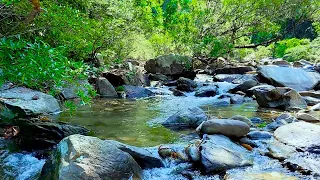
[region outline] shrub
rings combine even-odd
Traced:
[[[270,45],[270,48],[274,49],[274,53],[273,51],[275,57],[282,58],[284,56],[287,49],[293,48],[297,46],[304,45],[308,45],[310,42],[310,40],[306,39],[301,39],[291,38],[293,39],[288,39],[280,41],[274,44]]]

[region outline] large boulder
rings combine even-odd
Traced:
[[[198,132],[202,134],[222,134],[229,137],[241,137],[247,135],[247,134],[250,130],[250,126],[246,123],[238,120],[220,119],[212,119],[214,120],[203,121],[205,122],[201,123],[197,129],[197,133]]]
[[[19,127],[19,131],[18,135],[14,137],[19,145],[21,149],[28,150],[28,151],[35,150],[51,148],[58,143],[64,138],[74,134],[78,134],[87,135],[90,131],[84,127],[63,122],[56,122],[44,121],[37,118],[33,118],[31,119],[19,119],[12,121],[12,125]]]
[[[229,92],[234,93],[238,92],[239,91],[245,92],[246,93],[249,89],[258,85],[259,83],[255,80],[252,79],[250,80],[245,81],[229,91]]]
[[[307,104],[305,100],[294,90],[290,88],[285,87],[281,87],[263,86],[257,86],[259,87],[254,87],[249,90],[249,91],[253,90],[253,94],[255,95],[257,102],[261,107],[273,108],[277,108],[286,110],[303,109],[307,108]]]
[[[231,83],[240,84],[244,82],[249,80],[253,80],[255,79],[254,75],[250,74],[218,74],[214,76],[214,79],[221,82],[227,82]]]
[[[201,124],[202,122],[207,120],[207,117],[204,111],[197,107],[192,107],[194,108],[188,108],[187,110],[183,110],[176,113],[170,117],[164,122],[162,124],[163,126],[173,128],[188,128],[192,127],[195,128]]]
[[[118,95],[115,89],[112,85],[106,78],[102,77],[101,77],[97,79],[96,84],[96,89],[98,94],[102,97],[118,97]]]
[[[146,149],[128,145],[112,140],[104,140],[107,142],[111,144],[121,150],[125,152],[130,154],[140,166],[140,167],[145,168],[156,168],[164,166],[160,157],[152,153]]]
[[[275,86],[279,86],[288,87],[292,88],[298,91],[302,91],[309,90],[313,89],[315,85],[319,82],[320,78],[320,75],[312,74],[302,69],[298,68],[283,67],[275,66],[262,66],[258,68],[258,72],[262,79],[266,81],[266,82]]]
[[[152,59],[146,62],[145,67],[144,65],[145,69],[148,73],[152,73],[154,74],[158,73],[170,76],[176,78],[183,77],[187,77],[191,78],[195,77],[195,73],[193,72],[192,63],[192,59],[188,57],[184,56],[169,54],[171,55],[166,55],[158,57],[154,59]]]
[[[57,100],[52,96],[41,92],[22,87],[14,87],[16,88],[7,89],[0,91],[0,103],[2,103],[6,105],[6,107],[21,116],[28,116],[42,114],[46,114],[55,113],[60,111],[60,107]]]
[[[195,82],[192,80],[187,78],[181,77],[177,80],[176,84],[177,82],[177,89],[183,91],[189,92],[194,91],[194,90],[197,86],[196,82]]]
[[[149,85],[147,75],[143,75],[145,74],[139,69],[130,70],[128,69],[113,69],[106,72],[103,72],[102,75],[104,77],[115,87],[121,86],[124,85],[131,85],[136,86]]]
[[[137,86],[128,85],[124,85],[125,93],[127,98],[143,98],[152,96],[156,95],[153,92],[143,87]]]
[[[221,135],[209,135],[204,138],[200,148],[201,150],[201,162],[205,169],[206,173],[217,172],[225,171],[225,170],[233,168],[245,166],[252,165],[252,161],[249,153],[246,149],[241,146],[234,143],[228,137]]]
[[[64,139],[59,143],[56,151],[52,159],[47,161],[42,171],[41,178],[46,179],[72,180],[81,179],[94,179],[117,180],[136,178],[140,178],[142,170],[135,160],[129,154],[106,142],[97,138],[79,135],[73,135]]]
[[[274,133],[274,137],[280,142],[298,149],[309,149],[313,147],[319,147],[320,141],[320,126],[318,125],[313,124],[301,121],[302,122],[296,122],[285,125],[278,128]]]

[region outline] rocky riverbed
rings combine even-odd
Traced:
[[[184,68],[190,59],[183,58],[183,65],[177,65],[179,59],[168,61],[164,64],[158,63],[169,57],[163,57],[146,63],[146,69],[152,73],[153,81],[144,87],[138,76],[132,80],[123,78],[124,75],[116,75],[112,70],[96,81],[97,90],[106,98],[96,99],[92,105],[79,107],[73,116],[66,112],[60,112],[60,108],[53,97],[21,87],[4,87],[0,89],[0,100],[7,108],[17,111],[20,117],[9,123],[4,123],[5,132],[9,137],[0,140],[0,176],[6,179],[94,179],[197,179],[201,180],[216,179],[320,179],[319,152],[320,122],[319,99],[319,73],[303,67],[299,68],[276,66],[260,66],[255,73],[255,67],[245,67],[219,68],[212,72],[212,67],[204,74],[199,74],[192,80],[187,78],[194,76],[194,72]],[[120,78],[125,88],[124,92],[116,92],[114,86],[121,81],[107,81],[111,76],[113,80]],[[72,93],[64,91],[64,97],[73,97]],[[124,99],[114,98],[119,95],[128,98]],[[162,73],[157,75],[157,70]]]

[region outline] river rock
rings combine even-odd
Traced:
[[[192,65],[192,59],[186,56],[184,56],[169,54],[171,55],[164,55],[147,61],[144,67],[145,67],[146,72],[155,74],[158,73],[171,76],[175,78],[176,79],[180,77],[187,77],[191,78],[195,77],[195,73],[193,72]]]
[[[201,124],[202,122],[207,120],[207,116],[206,116],[205,112],[198,107],[195,107],[191,108],[186,109],[188,110],[183,110],[176,113],[170,117],[164,122],[162,124],[163,126],[173,128],[186,128],[191,127],[195,128]]]
[[[272,64],[273,65],[279,66],[282,67],[288,67],[292,65],[287,61],[281,59],[277,59],[273,61]]]
[[[299,178],[297,177],[288,175],[283,173],[277,172],[263,172],[259,173],[258,171],[257,173],[251,172],[253,173],[245,172],[247,173],[232,174],[228,175],[223,179],[226,180],[240,180],[238,179],[245,180],[298,180]]]
[[[259,87],[254,87],[249,90],[253,90],[253,94],[255,95],[257,102],[261,107],[273,108],[277,108],[286,110],[303,109],[307,108],[307,104],[303,98],[294,90],[290,88],[285,87],[281,87],[263,86],[257,86]]]
[[[131,155],[140,166],[142,168],[158,168],[163,166],[163,164],[161,158],[158,156],[157,156],[146,149],[128,145],[112,140],[105,140],[105,142],[107,142],[121,150]]]
[[[196,130],[200,133],[203,134],[222,134],[229,137],[241,137],[247,135],[247,134],[250,130],[250,128],[248,124],[244,122],[238,120],[220,119],[215,119],[211,120],[205,121],[200,124]]]
[[[245,101],[245,99],[243,95],[235,94],[230,94],[229,97],[230,95],[230,100],[231,104],[243,104]]]
[[[255,77],[251,74],[217,74],[219,75],[215,75],[214,78],[217,81],[223,82],[227,82],[231,83],[240,84],[244,82],[249,80],[253,80],[254,78]]]
[[[250,126],[254,125],[253,124],[251,121],[251,120],[244,116],[238,115],[234,115],[236,116],[233,116],[229,119],[238,120],[246,123]]]
[[[56,151],[52,159],[47,161],[42,171],[41,179],[53,179],[66,180],[89,179],[121,180],[135,178],[140,178],[142,170],[132,157],[127,153],[122,151],[115,146],[113,146],[109,143],[95,137],[91,137],[79,135],[73,135],[64,139],[59,143]]]
[[[251,88],[257,86],[259,83],[255,80],[254,80],[250,79],[252,80],[248,80],[240,84],[234,88],[229,91],[232,93],[236,93],[238,91],[246,92]]]
[[[307,96],[316,98],[320,98],[320,91],[301,91],[298,93],[302,96]]]
[[[272,138],[272,134],[268,132],[264,131],[252,131],[250,132],[249,132],[247,136],[251,139],[254,140],[259,140],[268,139]]]
[[[112,85],[107,79],[103,77],[99,77],[96,82],[96,86],[97,92],[101,97],[118,97],[117,93],[115,89]]]
[[[313,115],[306,113],[300,112],[296,114],[297,119],[309,122],[316,121],[320,121],[320,119],[315,117],[316,116],[311,116]]]
[[[143,82],[140,78],[140,76],[142,72],[137,70],[138,69],[133,70],[125,69],[113,69],[102,73],[102,76],[106,78],[114,87],[123,86],[121,85],[126,85],[139,86],[146,85],[148,84],[143,84]]]
[[[291,156],[292,154],[296,152],[296,149],[294,147],[288,146],[276,140],[275,140],[269,144],[267,148],[268,150],[267,155],[273,158],[281,160],[284,160]]]
[[[61,122],[49,122],[42,121],[36,118],[30,119],[22,119],[14,120],[12,125],[18,126],[20,130],[19,134],[15,137],[21,149],[27,150],[29,151],[33,150],[46,149],[51,147],[59,143],[62,139],[66,137],[74,134],[78,134],[87,135],[90,131],[84,127],[67,123]]]
[[[320,98],[316,98],[307,96],[304,96],[303,98],[306,102],[308,106],[312,106],[317,104],[320,103]]]
[[[190,92],[195,90],[193,89],[197,87],[197,84],[192,80],[187,78],[181,77],[177,80],[177,89],[183,91]]]
[[[274,137],[279,141],[287,145],[300,149],[305,149],[313,147],[318,147],[320,143],[320,126],[313,124],[301,121],[302,122],[296,122],[279,127],[274,133]]]
[[[124,87],[127,99],[128,98],[143,98],[152,96],[156,95],[153,92],[143,87],[138,86],[124,85]]]
[[[198,97],[212,97],[216,95],[217,93],[218,87],[215,85],[208,85],[210,86],[205,86],[200,88],[195,92],[195,96]]]
[[[170,78],[168,76],[158,73],[154,74],[150,73],[148,76],[150,80],[155,81],[159,81],[166,82],[170,81]]]
[[[158,151],[159,154],[162,158],[167,159],[173,160],[176,163],[181,163],[188,162],[192,161],[190,160],[188,155],[186,152],[186,148],[187,146],[183,144],[166,144],[168,145],[163,145],[159,146]]]
[[[318,79],[314,77],[316,75],[312,75],[306,71],[302,69],[298,68],[283,67],[273,66],[262,66],[258,68],[258,72],[261,77],[268,83],[273,84],[271,85],[278,86],[289,87],[296,90],[297,91],[304,91],[313,89],[314,86],[318,83],[319,83],[319,79]]]
[[[204,137],[203,141],[201,145],[201,162],[205,169],[206,173],[216,172],[220,172],[228,169],[245,166],[252,165],[251,159],[249,153],[246,149],[241,146],[234,143],[228,137],[221,135],[209,135]]]
[[[266,126],[265,129],[273,131],[282,126],[290,123],[297,122],[299,121],[295,118],[295,117],[288,113],[284,113],[279,116],[271,123]]]
[[[87,96],[88,92],[88,86],[91,86],[88,80],[78,80],[76,84],[67,84],[67,86],[65,87],[58,87],[59,90],[60,88],[60,93],[64,100],[79,98],[78,93],[78,91],[83,91]]]
[[[174,96],[187,96],[184,94],[185,93],[181,91],[174,88],[169,88],[170,91],[172,91]]]
[[[191,161],[196,163],[201,161],[201,155],[199,145],[201,144],[197,144],[198,143],[194,144],[190,144],[190,145],[186,147],[185,152],[186,150],[186,153]]]
[[[317,104],[313,106],[312,106],[310,110],[315,111],[320,111],[320,103]]]
[[[57,100],[52,96],[41,92],[22,87],[17,87],[9,89],[8,89],[1,91],[0,92],[0,102],[6,105],[6,107],[21,116],[25,116],[26,115],[28,116],[42,114],[46,114],[55,113],[60,111],[60,107]]]

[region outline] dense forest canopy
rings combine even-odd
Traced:
[[[88,74],[98,72],[99,68],[130,58],[141,60],[146,60],[161,55],[170,53],[214,58],[224,57],[230,60],[243,60],[249,57],[255,60],[268,56],[283,57],[290,61],[302,59],[313,61],[319,61],[320,31],[320,1],[316,0],[120,0],[24,0],[1,0],[0,7],[0,66],[2,70],[2,81],[7,80],[45,91],[55,91],[52,87],[57,86],[63,82],[71,82],[75,79],[87,76]]]

